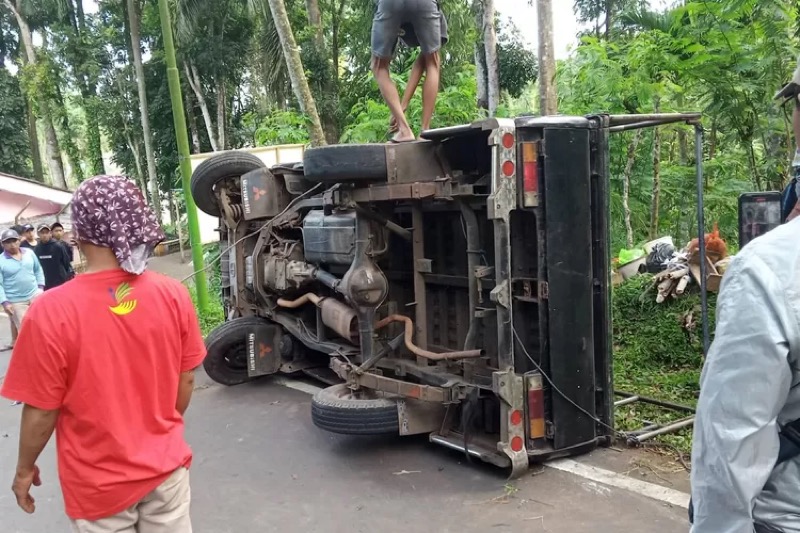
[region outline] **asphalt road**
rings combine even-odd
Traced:
[[[495,469],[465,462],[463,456],[428,444],[424,438],[366,439],[335,436],[316,429],[310,421],[310,395],[265,380],[233,388],[218,387],[202,375],[187,417],[187,436],[195,452],[192,476],[194,530],[199,533],[317,532],[321,533],[400,532],[417,529],[439,532],[536,532],[633,531],[651,533],[686,531],[685,511],[622,489],[613,488],[549,468],[536,468],[529,475],[510,483]],[[52,533],[69,531],[58,486],[53,445],[49,446],[40,461],[44,485],[34,491],[38,509],[34,515],[25,515],[16,505],[9,488],[15,466],[20,408],[4,400],[0,405],[0,519],[3,533]],[[0,373],[5,372],[10,352],[1,352]],[[0,332],[8,325],[0,319]]]

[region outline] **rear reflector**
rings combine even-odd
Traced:
[[[526,207],[534,207],[539,205],[539,191],[538,176],[538,152],[536,143],[521,143],[523,159],[523,193],[524,191],[523,204]]]
[[[535,372],[526,373],[525,378],[527,396],[528,426],[528,437],[530,441],[534,441],[545,438],[544,396],[542,376],[539,372]]]

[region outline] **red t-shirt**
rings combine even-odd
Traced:
[[[60,410],[56,427],[59,473],[67,515],[73,519],[93,520],[114,515],[133,505],[158,486],[180,465],[189,466],[192,454],[184,438],[184,422],[176,407],[180,373],[196,368],[203,361],[206,351],[189,293],[179,282],[149,271],[137,276],[117,269],[82,275],[39,296],[32,304],[19,335],[0,395],[41,409]]]

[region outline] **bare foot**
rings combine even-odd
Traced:
[[[415,135],[410,131],[406,133],[398,132],[389,142],[396,143],[414,142],[416,139]]]

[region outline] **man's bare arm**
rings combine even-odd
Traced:
[[[195,371],[193,369],[189,371],[180,373],[178,393],[176,404],[176,408],[181,415],[183,415],[188,407],[190,402],[194,386]]]
[[[49,440],[55,428],[59,410],[44,410],[25,404],[22,411],[17,471],[28,472],[32,471],[39,456]]]

